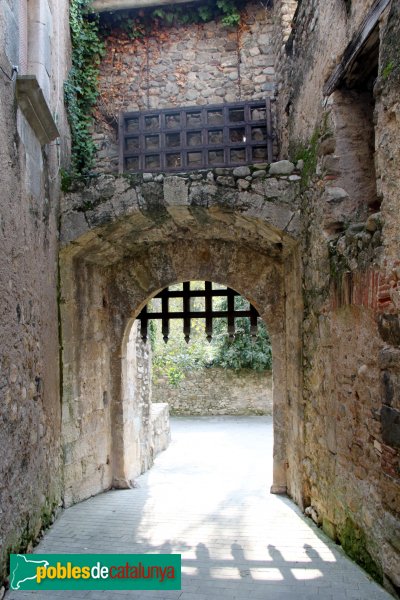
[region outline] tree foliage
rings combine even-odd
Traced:
[[[213,356],[213,348],[207,341],[205,336],[203,319],[193,319],[191,323],[191,329],[190,342],[186,343],[183,333],[183,325],[181,320],[171,320],[169,339],[167,344],[163,341],[160,321],[151,321],[153,332],[153,373],[155,377],[166,375],[170,384],[178,385],[190,371],[210,366]],[[182,300],[170,299],[170,309],[175,310],[182,310]],[[200,299],[192,299],[194,311],[204,309]],[[200,289],[201,282],[192,282],[192,289]],[[182,289],[179,284],[170,288]]]
[[[187,345],[184,339],[181,320],[171,320],[169,340],[166,345],[162,339],[160,322],[153,321],[151,337],[153,350],[153,373],[155,378],[166,376],[170,384],[179,385],[192,370],[216,366],[233,370],[248,369],[259,371],[270,370],[272,366],[272,354],[269,336],[263,322],[259,319],[257,339],[253,339],[250,333],[250,323],[248,318],[244,317],[236,319],[236,332],[234,340],[229,339],[226,319],[214,319],[214,332],[211,344],[207,341],[204,329],[204,319],[193,319],[190,341]],[[215,310],[227,310],[227,298],[217,298],[213,300]],[[243,297],[235,297],[235,305],[237,309],[247,309],[248,303]],[[198,310],[204,310],[200,299],[193,299],[193,309]],[[172,310],[182,310],[178,304],[180,300],[170,299]],[[202,282],[193,282],[192,286],[200,286]]]
[[[227,326],[225,319],[217,320],[215,327],[215,336],[214,341],[215,353],[212,364],[221,367],[235,370],[248,369],[259,371],[270,370],[272,367],[272,351],[269,336],[265,326],[261,319],[258,320],[258,334],[256,338],[253,338],[250,333],[250,322],[249,318],[243,317],[235,319],[235,336],[231,341],[226,330]],[[242,310],[247,308],[248,302],[242,297],[235,297],[235,307]],[[220,310],[226,310],[227,306],[226,298],[220,301]]]

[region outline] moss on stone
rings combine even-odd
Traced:
[[[9,573],[9,558],[11,554],[26,553],[30,551],[35,546],[38,541],[39,534],[50,527],[54,521],[54,516],[58,506],[58,501],[47,498],[46,501],[39,514],[28,517],[26,522],[19,534],[15,534],[4,551],[0,552],[0,586],[6,583]]]
[[[302,160],[304,164],[301,173],[301,190],[303,191],[309,187],[312,179],[316,173],[318,153],[318,146],[320,135],[320,129],[316,128],[308,143],[304,144],[300,142],[293,144],[291,150],[290,155],[294,157],[294,162],[297,163],[297,161]]]
[[[380,73],[383,84],[390,84],[392,89],[395,84],[400,86],[400,37],[399,39],[400,29],[399,21],[400,13],[400,9],[397,3],[393,3],[391,9],[388,19],[386,28],[383,34],[381,48],[381,58],[380,62],[381,66],[381,71]]]
[[[368,549],[368,542],[364,532],[353,520],[348,517],[343,525],[338,532],[338,538],[345,552],[358,564],[374,579],[379,583],[382,584],[383,580],[383,575],[381,567],[378,565],[372,557]]]
[[[386,80],[390,75],[394,69],[395,67],[394,61],[393,60],[389,62],[388,62],[386,66],[383,68],[382,73],[382,78]]]

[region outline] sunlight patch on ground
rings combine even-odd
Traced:
[[[321,571],[317,569],[291,569],[291,572],[296,580],[310,580],[320,578],[324,577]]]
[[[250,573],[251,577],[255,580],[270,581],[283,581],[284,578],[281,572],[278,568],[266,568],[268,569],[261,568],[259,569],[255,568],[251,568]]]

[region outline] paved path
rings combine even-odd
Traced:
[[[37,552],[115,553],[177,552],[182,554],[183,578],[182,591],[158,592],[8,592],[6,600],[17,600],[34,596],[37,600],[69,599],[130,600],[229,600],[233,599],[298,600],[352,600],[393,599],[348,558],[287,499],[270,495],[268,491],[271,483],[272,427],[271,417],[218,417],[214,418],[179,418],[172,421],[173,440],[170,448],[159,456],[153,469],[138,479],[139,489],[105,493],[66,510],[38,546]]]

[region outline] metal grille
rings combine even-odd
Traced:
[[[231,167],[261,162],[272,162],[272,122],[269,98],[265,101],[259,101],[199,107],[199,106],[131,113],[124,113],[120,119],[120,172],[176,172],[218,167]]]
[[[191,319],[196,318],[205,318],[205,330],[208,341],[212,340],[213,326],[213,319],[226,317],[228,334],[231,339],[235,336],[235,318],[247,316],[250,320],[250,331],[252,336],[257,337],[259,312],[250,304],[249,309],[235,309],[234,297],[241,294],[230,288],[214,289],[212,282],[204,281],[204,290],[192,290],[189,282],[184,282],[181,290],[171,290],[167,287],[154,297],[161,299],[161,312],[148,311],[147,304],[142,310],[138,317],[141,323],[141,336],[144,342],[148,338],[148,321],[153,319],[162,320],[162,329],[163,339],[167,344],[169,337],[169,323],[171,319],[181,319],[183,323],[183,332],[187,343],[190,339]],[[213,310],[213,297],[227,297],[227,310]],[[205,298],[205,311],[196,311],[191,309],[191,298]],[[183,311],[171,311],[169,305],[169,298],[182,298]]]

